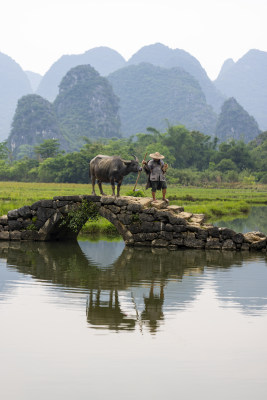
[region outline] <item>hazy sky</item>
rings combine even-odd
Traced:
[[[173,48],[179,48],[185,50],[197,58],[206,70],[211,79],[215,79],[225,59],[232,58],[236,61],[252,48],[267,51],[267,0],[261,0],[0,0],[0,52],[7,54],[20,64],[23,69],[44,74],[56,60],[64,54],[79,54],[98,46],[107,46],[116,50],[127,60],[138,50],[143,46],[159,42]]]

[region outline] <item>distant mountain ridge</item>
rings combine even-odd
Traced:
[[[122,96],[120,100],[120,113],[122,120],[122,130],[128,135],[134,128],[152,125],[161,116],[161,121],[157,127],[162,128],[163,120],[183,122],[190,129],[197,129],[205,133],[215,135],[214,118],[218,118],[223,103],[230,97],[234,97],[242,108],[255,118],[262,130],[267,129],[267,80],[265,79],[267,67],[267,53],[259,50],[251,50],[236,62],[231,59],[226,60],[217,79],[213,83],[208,77],[206,72],[197,59],[182,49],[172,49],[159,43],[142,47],[127,61],[116,51],[104,46],[91,49],[82,54],[63,56],[51,66],[40,82],[37,93],[51,102],[57,96],[59,83],[69,70],[79,65],[92,65],[100,74],[116,81],[114,89],[117,95]],[[169,70],[173,68],[180,68],[190,76],[184,75],[185,84],[177,83],[177,91],[181,90],[185,102],[182,108],[177,107],[178,98],[175,93],[173,100],[169,100],[170,93],[164,86],[164,79],[174,79],[161,76],[163,91],[167,97],[170,107],[168,108],[159,94],[159,86],[154,88],[159,98],[151,97],[152,87],[147,88],[149,101],[143,103],[143,108],[136,114],[140,121],[134,121],[134,109],[140,107],[141,99],[137,99],[137,105],[133,104],[136,94],[137,85],[128,82],[127,92],[123,88],[124,82],[118,83],[119,76],[122,80],[129,72],[128,68],[137,66],[144,63]],[[24,95],[32,94],[41,75],[24,70],[10,57],[0,53],[0,141],[7,139],[18,100]],[[196,95],[196,88],[192,82],[188,84],[191,79],[198,81],[198,90],[202,90],[202,95]],[[194,89],[185,96],[185,86],[190,87]],[[153,105],[153,101],[160,107],[159,113]],[[133,87],[133,93],[129,94],[129,87]],[[125,113],[128,107],[129,122]],[[179,114],[179,109],[184,110],[184,115]],[[146,88],[147,83],[139,77]],[[133,106],[131,111],[128,105],[132,102]],[[163,109],[167,115],[162,116]],[[153,77],[153,82],[159,84]],[[198,111],[196,105],[199,100]],[[149,114],[149,109],[154,111]],[[143,98],[147,97],[144,92]],[[209,108],[212,104],[213,110]],[[29,83],[33,84],[32,89]]]
[[[217,88],[228,97],[234,97],[257,121],[261,129],[267,130],[267,81],[266,77],[267,67],[267,53],[259,50],[251,50],[247,53],[235,63],[231,61],[231,65],[228,64],[227,68],[223,67],[218,77],[214,82]]]
[[[100,76],[96,70],[87,64],[70,69],[60,83],[60,92],[53,103],[36,94],[26,95],[19,99],[12,125],[12,129],[8,139],[8,143],[15,157],[27,155],[27,152],[33,152],[33,147],[40,144],[47,139],[57,139],[62,147],[65,151],[72,151],[80,149],[84,143],[84,137],[91,139],[95,139],[99,137],[110,137],[119,136],[120,120],[118,114],[118,99],[114,94],[111,86],[106,78]]]
[[[16,108],[17,102],[19,98],[26,94],[32,93],[30,83],[26,75],[20,66],[10,57],[0,52],[0,141],[7,139],[11,126],[11,122]]]
[[[207,103],[213,107],[216,112],[219,112],[221,106],[225,99],[225,98],[214,85],[208,77],[206,72],[197,59],[184,50],[178,49],[172,49],[160,43],[146,46],[142,48],[129,59],[128,65],[137,64],[144,62],[150,63],[154,65],[169,68],[178,67],[182,68],[193,76],[199,83],[206,97]]]
[[[63,55],[59,60],[55,62],[43,77],[37,90],[37,94],[38,94],[50,101],[54,101],[58,93],[58,87],[62,79],[70,69],[80,65],[90,65],[98,71],[100,75],[105,76],[118,69],[126,65],[126,62],[122,56],[117,52],[107,47],[98,47],[89,50],[82,54],[74,55]]]
[[[206,102],[205,96],[197,80],[181,68],[172,68],[168,69],[146,63],[142,63],[137,65],[131,65],[121,69],[109,75],[108,78],[112,85],[115,93],[120,99],[120,106],[121,130],[124,137],[139,132],[145,132],[148,126],[152,126],[158,129],[165,129],[167,125],[166,119],[170,125],[184,124],[188,129],[197,130],[209,134],[214,135],[217,117],[213,110]]]
[[[218,120],[216,127],[215,133],[220,141],[227,141],[230,139],[239,140],[243,139],[247,143],[252,140],[256,138],[260,133],[258,125],[254,118],[245,111],[243,107],[232,97],[226,100],[223,105]]]

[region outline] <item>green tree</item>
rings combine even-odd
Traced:
[[[38,146],[34,146],[34,150],[37,155],[38,156],[43,160],[47,159],[48,158],[57,156],[60,152],[59,149],[60,145],[57,139],[49,139],[45,140],[39,145]]]

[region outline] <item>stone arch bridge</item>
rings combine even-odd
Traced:
[[[266,251],[267,236],[260,232],[237,233],[227,228],[219,228],[205,222],[205,215],[185,212],[183,207],[172,205],[168,206],[164,201],[157,201],[153,202],[151,198],[142,198],[126,196],[119,197],[83,195],[79,196],[58,196],[50,200],[40,200],[29,206],[25,206],[15,210],[9,211],[7,215],[0,217],[0,240],[23,241],[44,241],[76,239],[79,232],[89,215],[83,215],[83,219],[77,222],[74,230],[71,222],[77,212],[82,210],[85,205],[94,205],[95,211],[112,223],[123,238],[126,244],[132,246],[166,247],[171,250],[176,250],[180,248],[210,249],[219,250]]]

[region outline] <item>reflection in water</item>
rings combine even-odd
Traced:
[[[252,207],[248,215],[243,218],[236,218],[228,221],[221,220],[214,224],[220,227],[227,227],[234,230],[234,231],[244,233],[252,231],[259,231],[267,234],[267,206],[261,207]]]
[[[257,268],[257,265],[266,265],[266,255],[241,252],[226,252],[189,250],[170,252],[165,249],[144,249],[124,248],[122,243],[113,243],[118,258],[107,268],[103,260],[111,260],[112,243],[105,247],[101,242],[102,261],[94,256],[95,243],[88,242],[81,247],[78,243],[42,243],[24,243],[6,242],[0,244],[0,257],[7,262],[8,269],[1,268],[1,284],[0,291],[3,298],[10,276],[16,270],[25,276],[29,275],[55,290],[59,297],[66,296],[68,301],[71,301],[71,292],[77,291],[86,297],[86,315],[89,326],[99,329],[107,328],[115,331],[126,330],[133,330],[137,327],[142,330],[144,325],[148,327],[151,333],[155,333],[167,317],[176,311],[188,308],[202,290],[203,284],[203,276],[209,274],[216,289],[218,297],[225,307],[230,302],[252,315],[258,315],[262,312],[266,312],[267,296],[266,280],[267,268]]]

